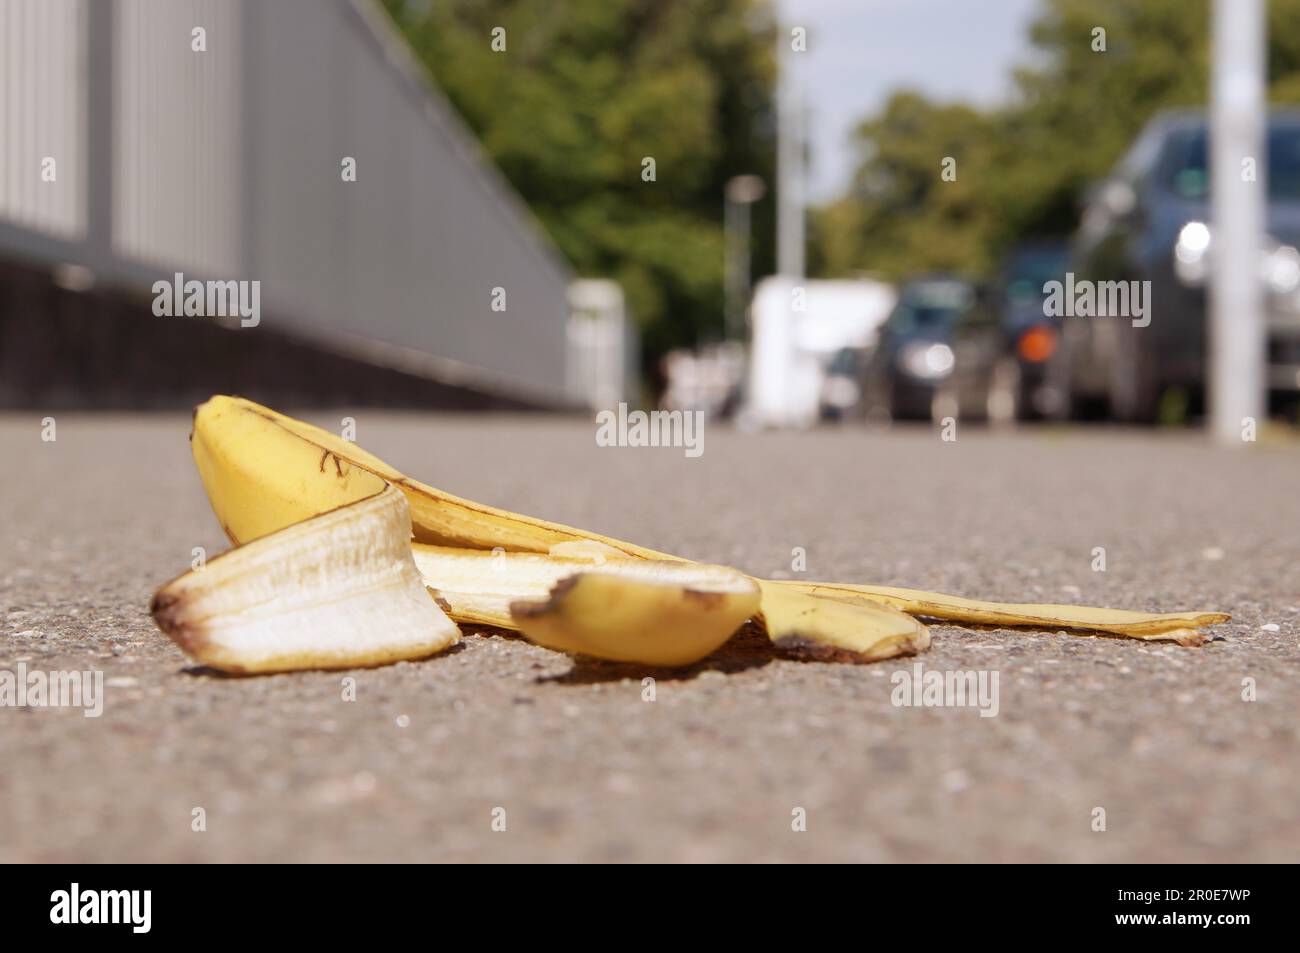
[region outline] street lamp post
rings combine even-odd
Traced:
[[[757,175],[739,175],[728,180],[725,187],[726,302],[726,337],[736,341],[744,340],[747,331],[745,317],[751,285],[751,258],[750,247],[751,225],[751,206],[765,195],[765,183]]]
[[[804,123],[805,119],[800,79],[796,69],[790,34],[784,30],[778,30],[777,139],[777,273],[797,283],[804,278],[805,264]]]

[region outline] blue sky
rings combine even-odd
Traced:
[[[914,87],[937,98],[991,104],[1004,100],[1011,90],[1010,69],[1030,59],[1027,28],[1040,6],[1039,0],[777,0],[786,27],[803,26],[808,30],[808,51],[795,57],[808,103],[813,158],[809,176],[809,198],[816,203],[830,199],[843,192],[858,158],[849,141],[856,123],[882,106],[891,92],[901,87]]]

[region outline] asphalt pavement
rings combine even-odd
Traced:
[[[710,425],[698,459],[677,448],[598,448],[593,423],[571,418],[344,413],[307,415],[336,431],[344,414],[355,417],[357,442],[415,476],[455,493],[760,574],[919,587],[1005,601],[1079,602],[1137,609],[1223,609],[1234,616],[1200,649],[1074,634],[933,626],[933,648],[919,657],[856,666],[786,658],[750,631],[696,667],[671,673],[575,659],[482,629],[439,657],[377,669],[229,678],[194,668],[146,614],[153,589],[190,566],[195,546],[213,555],[226,547],[188,456],[189,415],[57,415],[54,441],[42,440],[42,414],[0,416],[0,456],[7,464],[0,504],[0,670],[102,671],[105,689],[100,718],[74,708],[0,707],[0,861],[949,861],[1297,861],[1300,848],[1300,444],[1283,441],[1219,451],[1197,433],[1042,429],[1003,434],[962,427],[950,443],[929,427],[747,435]],[[911,676],[918,661],[924,669],[998,675],[997,716],[983,718],[974,707],[895,706],[896,672]]]

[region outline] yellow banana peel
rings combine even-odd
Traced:
[[[544,598],[515,600],[510,605],[511,618],[520,632],[532,641],[547,648],[610,660],[664,666],[688,665],[714,652],[759,609],[759,588],[749,577],[725,567],[691,564],[646,562],[641,565],[657,567],[654,574],[593,569],[565,577]]]
[[[882,603],[915,616],[971,624],[1088,630],[1147,640],[1168,640],[1187,645],[1199,645],[1207,638],[1200,628],[1229,620],[1229,614],[1214,612],[1153,613],[1057,604],[1012,604],[980,601],[914,589],[831,583],[807,583],[780,581],[779,586],[815,594],[834,597],[855,596]]]
[[[311,517],[218,556],[163,586],[152,599],[151,613],[159,627],[191,657],[212,668],[233,673],[260,673],[308,668],[349,668],[426,657],[456,642],[460,632],[431,597],[414,562],[409,545],[409,516],[405,498],[395,489],[382,483],[378,494]]]
[[[329,432],[240,398],[217,396],[196,409],[192,439],[194,457],[217,518],[234,544],[241,545],[376,494],[388,483],[400,490],[409,506],[413,561],[453,620],[513,628],[542,645],[603,658],[666,665],[686,664],[710,653],[749,617],[761,622],[776,645],[816,656],[870,661],[925,650],[930,640],[920,617],[956,623],[1074,629],[1199,645],[1202,627],[1228,619],[1224,613],[1147,613],[1073,606],[999,604],[914,590],[832,583],[756,580],[724,567],[709,567],[627,542],[463,499],[413,480],[362,449]]]
[[[814,657],[871,661],[923,651],[930,646],[929,628],[912,616],[868,599],[824,595],[761,579],[761,619],[769,636],[778,647]]]
[[[214,397],[195,411],[195,433],[231,414],[252,414],[314,447],[322,470],[331,465],[331,460],[365,469],[398,487],[409,499],[414,541],[437,545],[475,549],[503,548],[509,551],[548,553],[555,544],[597,542],[628,557],[671,560],[677,557],[554,523],[456,497],[410,478],[350,442],[330,432],[237,397]],[[283,442],[274,429],[262,427],[262,440],[274,446]],[[268,500],[269,507],[277,505],[274,500]]]

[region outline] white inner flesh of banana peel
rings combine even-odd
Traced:
[[[411,555],[409,509],[402,492],[387,485],[379,494],[298,523],[229,551],[169,583],[156,593],[151,610],[158,625],[196,661],[226,672],[255,673],[311,668],[350,668],[425,657],[456,643],[460,631],[429,593]]]

